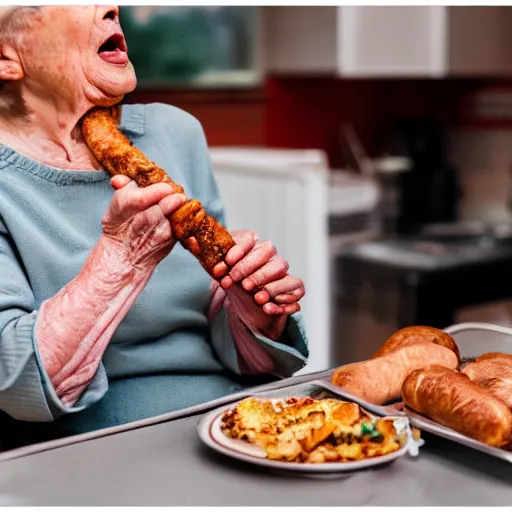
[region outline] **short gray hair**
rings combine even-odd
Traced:
[[[0,9],[0,43],[15,44],[21,44],[24,32],[30,25],[30,10],[23,6],[2,6]],[[24,119],[27,114],[23,100],[18,95],[15,88],[11,87],[6,82],[0,81],[0,117],[9,116],[14,116]]]
[[[30,26],[29,21],[30,17],[27,15],[31,12],[24,6],[2,6],[0,9],[0,42],[13,43],[18,42],[18,37],[22,34],[23,30]]]

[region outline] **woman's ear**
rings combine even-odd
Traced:
[[[8,45],[0,45],[0,81],[16,81],[22,79],[24,76],[24,72],[17,53],[15,49]]]

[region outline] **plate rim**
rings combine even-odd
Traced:
[[[218,408],[210,412],[201,418],[197,426],[197,430],[199,437],[203,443],[212,449],[230,458],[276,470],[296,471],[306,473],[340,473],[353,472],[376,467],[384,464],[393,462],[408,454],[408,446],[406,442],[400,449],[388,454],[356,461],[342,462],[316,463],[303,463],[278,461],[252,456],[229,448],[217,442],[213,437],[211,433],[211,429],[215,422],[221,416],[237,405],[241,401],[237,401],[230,405]]]

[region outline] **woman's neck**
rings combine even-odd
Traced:
[[[80,119],[92,106],[85,104],[74,106],[59,104],[53,101],[46,101],[34,95],[24,94],[21,105],[12,108],[13,102],[11,98],[11,107],[7,109],[0,109],[0,142],[39,163],[63,169],[82,170],[100,169],[100,167],[83,140],[78,124]]]

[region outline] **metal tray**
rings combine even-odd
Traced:
[[[466,436],[426,418],[406,408],[404,413],[397,411],[392,405],[382,406],[374,405],[346,392],[329,382],[321,379],[310,383],[323,387],[338,396],[357,403],[365,409],[379,415],[391,415],[396,416],[403,414],[408,416],[411,426],[466,446],[512,463],[512,452],[489,446]],[[476,357],[484,353],[494,351],[508,352],[512,353],[512,328],[484,323],[461,323],[445,328],[444,331],[453,336],[457,343],[463,357]],[[503,344],[484,347],[485,340],[475,343],[480,349],[473,348],[470,352],[457,339],[457,335],[463,332],[475,332],[479,331],[504,335],[511,338]]]

